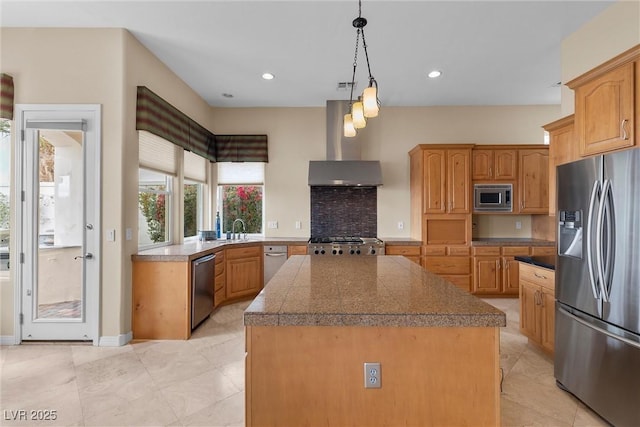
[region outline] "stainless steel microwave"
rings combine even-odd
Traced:
[[[474,184],[474,211],[479,212],[512,212],[512,194],[513,196],[512,184]]]

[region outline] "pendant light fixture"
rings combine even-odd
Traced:
[[[344,137],[352,137],[356,135],[358,129],[366,127],[366,119],[375,117],[379,114],[380,103],[378,96],[378,90],[377,81],[372,77],[364,31],[367,21],[361,14],[361,0],[358,0],[359,8],[359,16],[353,20],[352,25],[357,30],[352,79],[351,84],[351,91],[349,105],[350,112],[344,116]],[[362,95],[354,102],[353,95],[353,91],[355,84],[355,78],[357,66],[358,49],[361,38],[366,60],[369,82],[368,87],[364,90]]]

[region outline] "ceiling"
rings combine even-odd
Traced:
[[[324,106],[327,99],[349,99],[349,92],[337,90],[338,83],[351,80],[356,34],[351,22],[358,14],[358,2],[325,0],[274,1],[214,0],[186,1],[44,1],[0,0],[0,22],[3,27],[124,27],[212,106],[225,107]],[[610,5],[613,1],[452,1],[393,1],[363,0],[362,14],[368,21],[365,31],[372,72],[379,85],[379,96],[383,106],[492,105],[560,104],[560,42]],[[366,65],[361,46],[356,79],[359,94],[367,83]],[[430,79],[425,75],[435,68],[444,73],[439,79]],[[268,82],[260,77],[267,70],[276,76]]]

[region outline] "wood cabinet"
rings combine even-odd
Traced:
[[[385,255],[401,255],[413,262],[420,264],[421,247],[413,245],[400,245],[386,243],[385,248]]]
[[[424,248],[425,255],[423,258],[422,266],[427,270],[449,281],[467,292],[471,292],[472,276],[470,249],[468,246],[441,246],[431,245]]]
[[[287,250],[288,254],[288,258],[289,257],[293,255],[306,255],[307,253],[307,245],[288,245]]]
[[[575,129],[578,148],[581,156],[587,156],[632,147],[638,144],[637,137],[640,127],[638,116],[640,109],[640,44],[632,48],[566,84],[575,91]]]
[[[470,149],[454,149],[428,149],[423,151],[424,163],[424,213],[436,214],[453,213],[470,213],[470,187],[471,183],[470,176]]]
[[[519,184],[518,189],[519,213],[540,214],[548,214],[549,208],[549,156],[548,149],[526,149],[524,150],[519,150]]]
[[[217,307],[224,303],[226,299],[226,289],[225,285],[226,281],[225,266],[225,256],[224,258],[225,251],[221,250],[216,253],[215,264],[215,275],[214,298],[214,307]]]
[[[549,215],[555,216],[556,212],[556,166],[568,163],[578,159],[579,157],[576,150],[574,126],[574,114],[548,124],[543,127],[549,134]]]
[[[525,263],[520,263],[519,269],[520,273],[520,330],[530,341],[538,345],[548,352],[553,353],[554,349],[555,299],[554,295],[555,289],[555,271]]]
[[[479,181],[511,181],[517,179],[517,163],[518,161],[517,150],[511,149],[494,149],[474,148],[472,151],[472,179]]]
[[[515,256],[521,255],[526,256],[532,252],[532,248],[525,246],[482,246],[473,248],[473,294],[504,296],[517,296],[519,292],[519,262],[515,260]]]
[[[234,248],[226,249],[225,253],[226,265],[226,298],[229,299],[255,295],[263,288],[262,245],[256,245],[254,246],[245,246]]]

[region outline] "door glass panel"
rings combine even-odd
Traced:
[[[38,230],[37,283],[34,287],[34,311],[36,319],[72,319],[83,320],[84,293],[83,284],[83,238],[84,234],[83,213],[83,131],[40,130],[38,134],[39,156],[38,173],[39,177],[38,194]]]

